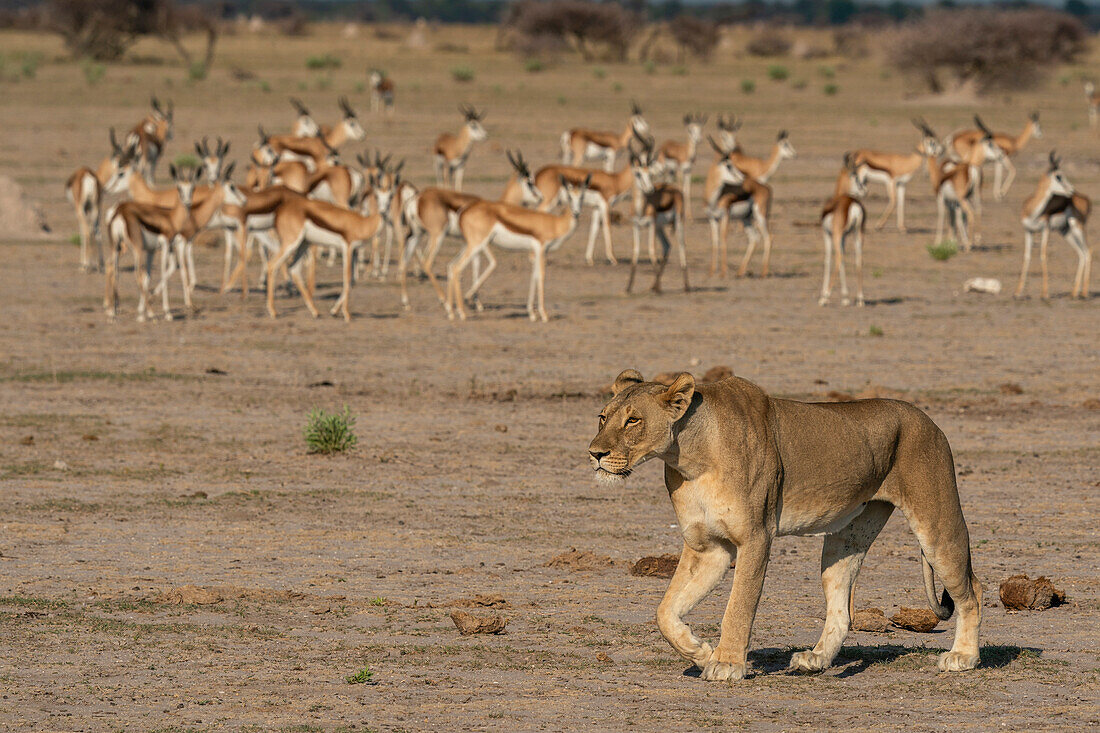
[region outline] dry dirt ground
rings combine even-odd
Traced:
[[[676,76],[663,66],[651,77],[635,66],[561,66],[529,75],[513,57],[491,53],[492,30],[432,35],[431,46],[399,60],[399,42],[338,38],[223,38],[221,64],[204,83],[186,83],[178,66],[116,65],[93,87],[52,40],[5,34],[7,58],[35,48],[45,55],[35,78],[2,82],[0,172],[15,176],[46,209],[57,239],[38,243],[0,238],[0,665],[0,719],[5,730],[333,730],[1067,729],[1100,726],[1100,536],[1097,529],[1100,450],[1099,303],[1068,300],[1072,261],[1062,241],[1052,241],[1052,301],[1026,300],[961,293],[966,277],[991,275],[1012,288],[1020,259],[1019,204],[1039,176],[1047,148],[1057,145],[1078,188],[1100,196],[1097,138],[1087,128],[1076,68],[1035,93],[985,100],[979,109],[998,127],[1017,127],[1030,107],[1041,108],[1046,137],[1019,156],[1020,176],[1005,203],[986,200],[986,246],[941,263],[927,256],[933,210],[924,177],[912,184],[910,235],[889,229],[867,235],[867,308],[817,307],[821,244],[814,223],[844,149],[864,144],[907,150],[916,140],[907,118],[922,113],[942,132],[966,122],[974,107],[907,102],[904,81],[870,61],[790,62],[790,82],[768,81],[762,62],[732,58]],[[371,143],[406,156],[415,182],[429,183],[428,143],[437,132],[456,126],[459,100],[486,105],[491,139],[470,158],[470,188],[491,196],[504,184],[506,146],[519,146],[537,163],[554,159],[559,131],[572,124],[618,125],[635,97],[661,136],[679,135],[682,112],[733,110],[745,116],[744,145],[762,153],[780,126],[788,128],[800,155],[774,177],[775,277],[723,281],[705,276],[706,227],[689,227],[693,293],[681,293],[674,269],[665,295],[621,296],[625,267],[584,266],[578,236],[553,257],[546,280],[551,323],[532,325],[523,316],[527,261],[507,254],[485,292],[486,310],[462,325],[447,322],[425,283],[415,284],[412,312],[401,311],[394,283],[361,282],[353,293],[353,323],[310,319],[297,299],[280,298],[281,318],[267,319],[258,296],[217,295],[221,251],[200,248],[198,314],[137,325],[132,274],[123,272],[123,313],[111,323],[101,313],[102,278],[78,272],[72,213],[60,195],[67,172],[104,154],[107,125],[133,125],[151,91],[176,100],[177,131],[168,155],[186,152],[198,134],[228,135],[239,157],[252,142],[256,123],[284,129],[293,118],[285,97],[299,94],[325,119],[343,92],[362,110]],[[756,675],[736,685],[703,683],[658,635],[653,616],[667,580],[629,575],[629,561],[679,550],[678,530],[656,465],[646,466],[615,492],[594,484],[585,456],[605,387],[620,369],[701,371],[723,364],[778,395],[827,400],[829,393],[903,395],[931,413],[953,444],[978,575],[987,586],[981,669],[965,674],[937,674],[934,653],[950,645],[953,621],[930,634],[853,632],[836,666],[817,678],[783,674],[791,652],[814,643],[823,620],[816,537],[777,541],[749,655]],[[923,607],[917,544],[896,516],[871,551],[857,590],[857,607]],[[335,459],[307,455],[301,433],[309,409],[347,406],[358,416],[359,448]],[[1069,604],[1043,612],[1005,613],[996,586],[1016,572],[1047,575],[1068,594]],[[460,637],[445,605],[477,594],[501,595],[508,619],[504,635]],[[398,115],[388,122],[369,117],[361,83],[368,60],[385,65],[400,83]],[[688,618],[713,642],[730,578]],[[571,548],[611,559],[587,569],[545,563]],[[306,72],[303,59],[322,48],[346,58],[339,71]],[[320,270],[325,304],[335,296],[336,270]],[[474,67],[475,81],[455,86],[449,68]],[[615,228],[618,253],[626,254],[629,228]],[[258,77],[236,82],[227,70],[238,65]],[[873,216],[885,205],[879,188],[868,203]],[[740,92],[741,78],[757,79],[755,94]],[[369,684],[344,681],[369,666]],[[840,93],[821,92],[831,71]]]

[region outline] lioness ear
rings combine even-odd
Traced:
[[[612,393],[615,397],[625,389],[633,385],[643,383],[644,379],[639,371],[632,369],[627,369],[619,374],[612,386]]]
[[[681,372],[664,393],[663,398],[669,407],[675,414],[677,419],[685,413],[690,405],[695,389],[695,378],[689,373]]]

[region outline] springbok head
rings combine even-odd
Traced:
[[[342,96],[337,100],[343,116],[341,124],[344,128],[347,139],[359,141],[365,139],[365,131],[359,121],[356,113],[350,105],[347,97]]]
[[[507,150],[506,155],[514,171],[522,191],[522,200],[525,205],[537,206],[541,205],[544,199],[544,195],[537,187],[531,170],[521,151],[517,151],[513,154],[512,150]]]
[[[703,128],[707,120],[707,116],[695,113],[688,114],[683,117],[683,122],[685,126],[690,140],[697,144],[702,141]]]
[[[464,116],[465,126],[469,133],[471,141],[483,141],[488,137],[487,132],[483,125],[483,120],[487,112],[486,110],[479,111],[471,105],[465,103],[459,106],[460,113]]]
[[[921,141],[918,146],[918,150],[922,155],[933,158],[940,156],[944,151],[943,144],[939,141],[935,132],[922,117],[912,118],[913,125],[921,132]]]
[[[645,135],[649,133],[650,128],[643,116],[642,110],[636,101],[631,101],[631,111],[630,124],[631,128],[636,135]]]
[[[777,138],[777,143],[780,159],[794,159],[797,154],[789,138],[788,132],[784,129],[779,132]]]
[[[169,171],[172,179],[176,186],[180,201],[184,207],[189,208],[192,206],[195,187],[201,175],[201,167],[189,166],[183,166],[178,168],[174,163],[169,165]]]
[[[310,111],[301,100],[291,97],[289,100],[290,104],[294,107],[298,115],[294,130],[294,134],[301,137],[313,137],[320,134],[320,127],[312,116]]]
[[[719,171],[721,184],[738,185],[744,183],[745,175],[735,166],[730,158],[731,149],[725,147],[719,144],[713,137],[708,135],[707,138],[711,146],[719,156]]]
[[[204,136],[201,142],[196,141],[195,150],[201,162],[202,169],[208,180],[214,182],[220,178],[223,166],[229,150],[229,141],[223,141],[219,135],[215,147],[211,150],[208,139]]]

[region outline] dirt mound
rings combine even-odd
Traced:
[[[502,616],[494,615],[478,617],[464,611],[454,611],[449,615],[459,631],[464,636],[476,634],[499,634],[504,632],[508,620]]]
[[[37,238],[49,234],[51,230],[40,207],[29,199],[20,185],[9,177],[0,174],[0,230],[6,238]]]
[[[291,591],[277,591],[265,589],[255,589],[236,586],[198,586],[189,584],[168,590],[154,597],[153,602],[174,605],[210,605],[229,600],[242,600],[272,602],[283,602],[306,599],[308,594]]]
[[[544,564],[544,567],[554,567],[563,568],[573,571],[590,571],[612,566],[614,562],[610,557],[600,555],[587,551],[579,551],[572,547],[569,551],[556,556]]]
[[[470,598],[462,598],[451,601],[441,605],[445,607],[474,608],[508,608],[509,605],[503,596],[495,594],[478,594]],[[428,607],[438,607],[430,603]]]
[[[929,633],[936,627],[940,619],[930,609],[924,608],[917,609],[904,607],[900,607],[898,612],[890,620],[892,624],[900,628],[922,633]]]
[[[630,566],[630,574],[634,576],[645,577],[671,578],[678,566],[679,556],[672,554],[665,554],[660,556],[647,556],[641,558]]]
[[[873,632],[888,632],[888,620],[881,609],[872,607],[858,610],[853,615],[851,621],[851,629],[856,631]]]
[[[716,365],[707,370],[701,378],[701,382],[715,382],[735,376],[731,367],[723,365]]]
[[[1000,598],[1006,610],[1043,610],[1066,603],[1066,597],[1064,592],[1055,588],[1052,582],[1045,575],[1032,580],[1025,574],[1019,574],[1010,577],[1000,585]]]

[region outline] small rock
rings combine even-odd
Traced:
[[[601,651],[596,653],[596,659],[601,662],[608,663],[614,663],[614,659],[604,652]]]
[[[58,459],[53,463],[53,468],[57,470],[64,471],[68,470],[69,466],[64,460]]]
[[[900,607],[898,613],[891,617],[891,623],[900,628],[922,633],[929,633],[936,627],[940,619],[930,609],[924,608],[919,609]]]
[[[99,436],[93,433],[90,433],[82,435],[82,440],[90,442],[94,442],[99,440]]]
[[[992,294],[999,294],[1002,289],[1002,284],[1000,280],[993,278],[974,277],[965,281],[963,288],[965,292],[972,292]]]
[[[702,382],[717,382],[735,376],[733,370],[729,366],[721,365],[716,365],[707,370],[702,377]]]
[[[498,615],[494,615],[478,617],[464,611],[453,611],[450,616],[461,635],[486,634],[500,634],[505,630],[507,619]]]
[[[1100,410],[1100,399],[1094,398],[1090,398],[1085,400],[1081,405],[1087,409],[1096,410]]]
[[[888,632],[888,620],[881,609],[872,607],[855,611],[851,621],[851,629],[856,631],[873,632],[879,633]]]
[[[679,556],[672,554],[665,554],[660,556],[647,556],[641,558],[630,566],[630,574],[634,576],[645,577],[671,578],[678,566]]]
[[[508,426],[504,424],[497,424],[494,429],[500,433],[508,433]]]
[[[1023,388],[1019,384],[1012,382],[1007,382],[999,385],[999,389],[1002,394],[1011,395],[1018,395],[1024,392]]]
[[[1011,577],[1000,585],[1000,599],[1006,610],[1043,610],[1066,603],[1065,593],[1055,588],[1052,582],[1045,575],[1032,580],[1025,574],[1018,574]]]
[[[27,446],[31,446],[35,444],[35,439],[33,435],[28,435],[23,438],[19,441],[21,445]]]

